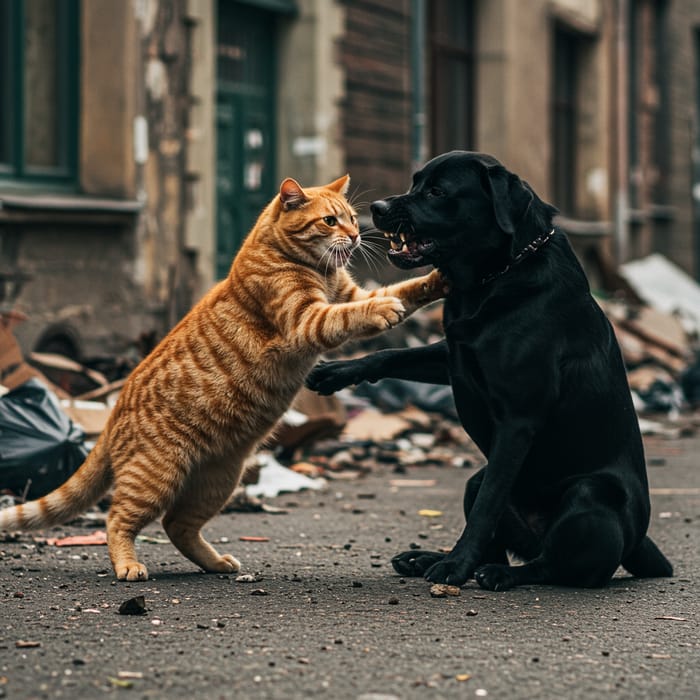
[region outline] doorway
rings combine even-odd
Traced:
[[[227,0],[218,0],[216,127],[217,137],[216,188],[216,221],[217,231],[216,274],[219,279],[227,275],[234,255],[264,207],[274,194],[275,160],[274,147],[276,17],[274,13],[253,6]]]

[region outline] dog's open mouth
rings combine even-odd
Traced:
[[[411,234],[401,232],[395,233],[384,232],[384,236],[389,240],[391,248],[388,252],[388,256],[392,263],[399,267],[405,268],[421,266],[429,262],[424,258],[434,251],[436,246],[434,241],[429,239],[420,239],[416,238]]]

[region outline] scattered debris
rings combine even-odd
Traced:
[[[136,596],[124,601],[119,607],[118,611],[120,615],[142,615],[146,613],[145,600],[144,596]]]
[[[41,647],[41,641],[21,640],[17,640],[14,647],[24,649]]]
[[[438,510],[422,509],[417,512],[420,516],[432,518],[443,516],[443,512]]]
[[[258,596],[266,596],[270,594],[266,591],[267,590],[262,589],[255,589],[251,591],[251,595]]]
[[[314,479],[298,474],[282,465],[269,453],[261,452],[256,455],[257,460],[261,465],[257,483],[246,485],[246,493],[252,496],[274,497],[281,493],[294,492],[306,489],[319,490],[325,488],[326,482],[323,478]]]
[[[253,574],[243,574],[236,577],[234,581],[241,583],[250,583],[259,582],[260,578]]]
[[[61,538],[48,538],[44,541],[47,545],[51,545],[59,547],[70,546],[82,546],[103,545],[107,545],[107,536],[105,531],[98,530],[89,535],[81,535],[69,536]]]
[[[450,596],[461,596],[461,591],[460,587],[446,584],[433,584],[430,589],[430,595],[434,598],[444,598]]]
[[[687,331],[700,334],[700,287],[690,276],[663,256],[655,253],[645,258],[622,264],[619,269],[619,273],[640,298],[662,313],[679,316]]]
[[[256,542],[260,543],[265,542],[269,542],[271,538],[264,536],[240,536],[238,541],[249,542]]]

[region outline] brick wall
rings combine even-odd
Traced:
[[[340,59],[345,72],[345,98],[342,111],[343,139],[346,157],[346,166],[352,178],[351,192],[363,193],[358,200],[370,201],[386,195],[406,190],[410,181],[411,159],[410,4],[409,0],[345,0],[346,14],[346,32],[340,46]]]

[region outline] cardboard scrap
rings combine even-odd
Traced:
[[[60,402],[64,412],[77,424],[81,426],[88,437],[95,437],[102,432],[112,411],[111,407],[103,403],[95,401],[83,401],[71,399],[64,399]]]
[[[13,311],[0,313],[0,384],[8,390],[12,390],[20,386],[33,377],[39,376],[39,372],[35,371],[24,361],[20,347],[12,332],[13,328],[26,319],[26,315]]]
[[[361,441],[368,440],[379,442],[393,439],[402,433],[412,428],[411,422],[395,414],[384,414],[375,409],[368,408],[349,420],[342,434],[353,440]]]
[[[700,285],[679,267],[660,254],[656,253],[643,258],[622,264],[619,269],[619,274],[645,302],[663,313],[680,315],[689,327],[696,331],[700,330]]]

